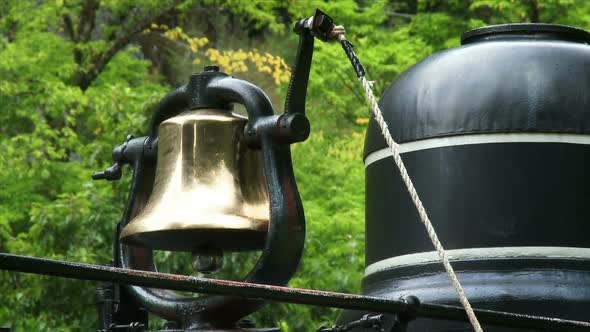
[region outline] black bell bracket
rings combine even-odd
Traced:
[[[333,21],[319,9],[314,16],[297,23],[294,30],[300,37],[298,49],[285,104],[284,113],[275,115],[269,98],[259,87],[221,72],[217,66],[207,66],[204,71],[191,76],[189,83],[176,89],[163,98],[153,113],[148,136],[136,138],[128,136],[126,142],[113,150],[113,157],[115,164],[104,171],[93,174],[94,179],[116,180],[120,178],[122,165],[128,164],[133,168],[133,176],[127,204],[115,235],[114,262],[117,267],[151,271],[156,271],[151,249],[124,245],[119,242],[119,235],[124,226],[144,208],[152,189],[154,178],[159,124],[189,109],[212,108],[231,108],[233,103],[242,104],[247,109],[248,119],[244,135],[246,143],[252,148],[262,150],[263,166],[270,199],[270,224],[265,247],[256,265],[246,278],[246,282],[277,285],[286,285],[295,272],[302,254],[305,234],[305,222],[302,203],[297,188],[293,171],[289,145],[307,140],[310,133],[310,124],[305,115],[305,99],[313,51],[314,35],[321,39],[328,33],[327,26]],[[125,289],[139,305],[163,318],[177,323],[183,328],[232,328],[242,318],[258,309],[264,301],[227,296],[214,296],[197,298],[181,296],[172,291],[127,285]],[[118,324],[127,322],[110,322]]]

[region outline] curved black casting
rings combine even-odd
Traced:
[[[191,76],[189,83],[175,90],[163,98],[154,112],[150,125],[149,136],[129,140],[114,150],[115,165],[105,171],[94,175],[95,179],[105,178],[111,180],[119,179],[122,164],[130,164],[133,169],[133,177],[126,209],[116,231],[114,260],[119,267],[156,272],[151,249],[120,245],[119,234],[125,225],[144,208],[152,189],[155,173],[158,127],[160,123],[189,109],[212,108],[231,108],[234,102],[245,106],[249,120],[244,133],[246,143],[253,148],[261,149],[264,163],[264,172],[269,192],[270,208],[270,224],[265,247],[258,262],[246,278],[247,282],[278,285],[286,285],[296,269],[303,250],[305,227],[303,208],[296,184],[292,166],[289,144],[304,141],[309,136],[310,126],[305,114],[305,98],[313,48],[313,37],[308,28],[299,28],[300,41],[295,69],[292,76],[284,114],[275,115],[270,100],[260,88],[248,82],[234,78],[219,72],[216,66],[207,66],[204,72]],[[181,296],[168,290],[130,286],[126,289],[142,306],[168,320],[178,322],[185,328],[232,327],[238,320],[259,308],[264,301],[222,295],[199,298]]]
[[[163,98],[154,112],[150,125],[149,136],[135,139],[130,138],[113,152],[114,165],[103,172],[95,173],[92,178],[114,180],[121,178],[121,165],[130,164],[133,169],[133,178],[126,209],[116,231],[114,257],[117,266],[156,272],[151,249],[126,246],[119,243],[119,234],[125,225],[145,207],[153,186],[158,132],[160,123],[189,109],[212,108],[231,108],[231,104],[238,103],[245,106],[249,119],[244,135],[246,143],[252,148],[261,149],[271,208],[269,230],[264,251],[256,265],[246,278],[246,282],[281,285],[285,285],[294,273],[300,259],[303,248],[305,229],[303,209],[296,185],[292,167],[289,144],[305,141],[311,132],[309,122],[305,115],[305,99],[313,51],[314,35],[323,40],[333,25],[331,18],[318,10],[310,22],[303,20],[297,23],[294,30],[301,37],[285,104],[285,113],[275,116],[271,102],[263,91],[251,83],[233,78],[219,72],[218,66],[207,66],[204,72],[191,76],[189,83],[180,87]],[[170,321],[176,321],[186,328],[211,327],[228,327],[234,325],[236,321],[257,309],[264,301],[224,296],[202,298],[182,297],[167,290],[131,286],[126,290],[149,310]]]
[[[133,163],[134,174],[127,207],[119,226],[119,231],[144,207],[151,191],[155,170],[154,158],[145,158],[147,150],[154,150],[151,143],[157,138],[156,123],[176,115],[188,108],[195,109],[208,107],[227,108],[232,103],[239,103],[245,105],[249,118],[246,135],[250,136],[252,144],[261,147],[264,163],[264,172],[268,187],[271,210],[269,231],[265,247],[258,262],[244,281],[267,284],[285,285],[296,270],[303,248],[305,228],[303,208],[297,189],[293,172],[289,146],[276,139],[277,135],[276,126],[281,116],[274,116],[271,102],[261,89],[248,82],[233,78],[221,73],[207,72],[191,76],[191,82],[163,99],[152,121],[150,137],[144,138],[144,150],[139,151]],[[225,296],[198,298],[181,297],[170,291],[131,286],[129,291],[137,300],[149,310],[166,319],[179,322],[186,328],[209,327],[229,327],[234,325],[236,321],[256,310],[263,302],[259,300],[249,300]],[[120,267],[155,271],[151,250],[122,245],[118,245],[116,261]],[[207,98],[200,99],[204,94]]]

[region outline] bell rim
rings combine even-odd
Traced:
[[[125,236],[121,235],[119,238],[124,245],[128,245],[147,248],[154,250],[192,252],[207,252],[213,249],[219,249],[224,252],[233,252],[254,251],[263,250],[266,241],[267,231],[252,229],[237,229],[221,228],[216,228],[169,229],[133,233]],[[176,242],[171,240],[176,238]]]

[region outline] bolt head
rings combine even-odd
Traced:
[[[219,66],[215,65],[208,65],[204,67],[204,72],[219,72],[220,69]]]

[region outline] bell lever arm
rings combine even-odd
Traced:
[[[292,143],[305,141],[309,137],[310,129],[309,121],[305,116],[305,108],[307,89],[313,54],[314,40],[314,36],[323,41],[329,41],[331,37],[331,33],[334,27],[333,20],[319,9],[317,9],[313,17],[301,20],[295,24],[294,32],[299,35],[299,43],[295,62],[293,69],[285,102],[284,113],[277,120],[276,135],[283,143]]]
[[[294,27],[294,32],[299,35],[299,43],[295,62],[293,69],[285,103],[285,114],[305,114],[305,108],[306,94],[311,65],[313,54],[314,40],[314,36],[323,41],[330,41],[332,31],[334,28],[333,19],[329,16],[317,8],[315,14],[311,17],[298,21]]]
[[[305,114],[305,106],[307,87],[313,54],[314,38],[309,27],[306,24],[307,20],[301,20],[295,24],[294,32],[299,35],[299,43],[295,63],[293,67],[290,81],[285,102],[284,113],[287,114],[293,114],[297,113],[301,114]]]
[[[312,59],[313,55],[314,40],[314,36],[323,41],[332,41],[332,32],[334,28],[333,19],[329,16],[317,8],[315,14],[307,19],[303,19],[297,22],[294,27],[294,32],[299,35],[299,44],[285,103],[285,114],[291,114],[298,113],[305,114],[305,106],[306,94]]]

